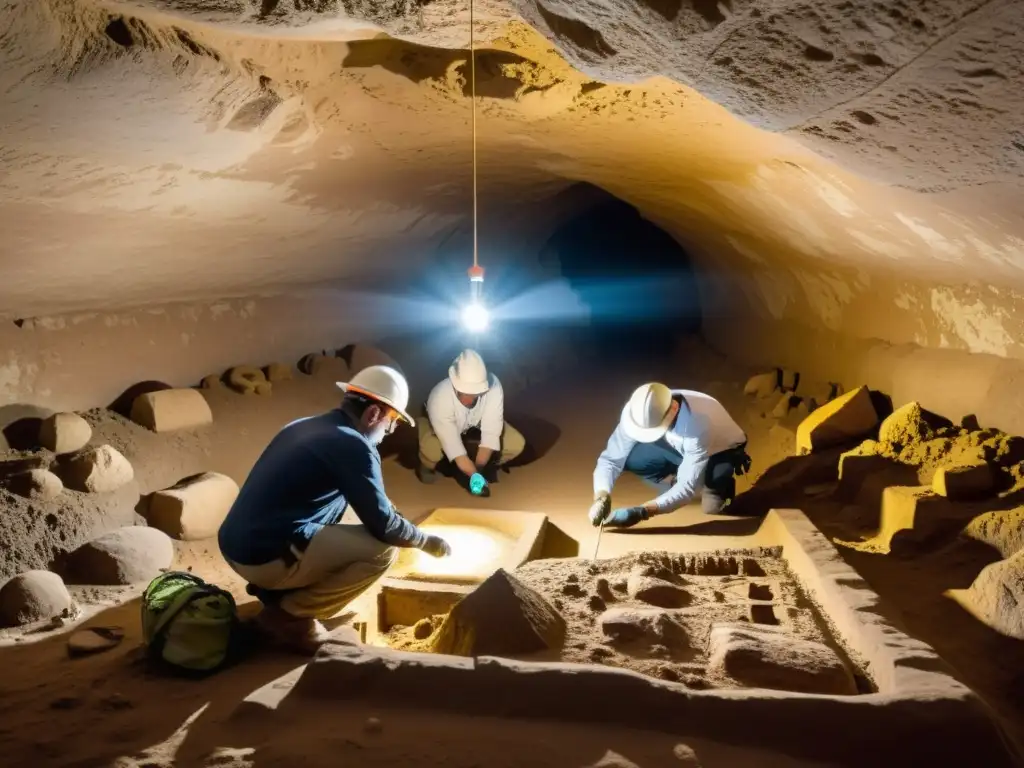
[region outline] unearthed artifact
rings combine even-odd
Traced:
[[[213,417],[208,403],[201,393],[194,389],[169,389],[139,395],[133,403],[131,411],[131,420],[158,433],[186,429],[191,429],[211,424]]]
[[[167,535],[155,528],[143,527],[125,527],[103,535],[81,546],[67,557],[65,568],[67,580],[80,584],[115,585],[130,584],[149,581],[172,564],[174,553],[173,543]]]
[[[92,428],[86,420],[77,414],[73,413],[55,413],[44,420],[40,426],[39,441],[43,447],[58,454],[72,453],[86,447],[92,435]]]
[[[272,383],[279,381],[290,380],[293,378],[291,366],[280,363],[271,363],[263,369],[266,380]]]
[[[134,474],[132,467],[128,460],[114,448],[108,445],[103,445],[69,457],[68,461],[60,466],[59,470],[61,478],[67,487],[83,492],[102,493],[111,492],[132,481]]]
[[[59,575],[48,571],[32,570],[18,575],[8,581],[0,590],[0,626],[16,626],[49,619],[71,609],[72,599]]]
[[[216,473],[208,472],[183,479],[172,487],[154,493],[150,499],[147,512],[147,518],[151,525],[172,537],[184,540],[198,540],[214,537],[238,494],[240,488],[231,477]]]
[[[434,652],[466,656],[523,654],[560,647],[563,641],[566,627],[564,619],[543,597],[523,584],[503,569],[499,569],[454,606],[435,636],[433,646]]]
[[[47,470],[37,468],[12,475],[4,480],[3,484],[8,490],[25,498],[44,501],[56,498],[63,490],[63,484],[59,477]]]
[[[229,370],[227,377],[229,386],[237,392],[247,395],[255,394],[260,395],[269,395],[272,391],[272,385],[267,380],[262,370],[251,366],[238,366]]]
[[[717,624],[711,630],[709,645],[709,669],[724,673],[743,685],[806,693],[856,695],[857,689],[853,676],[836,653],[823,644],[800,638],[786,632],[761,625]]]
[[[878,424],[878,416],[873,404],[867,386],[862,386],[833,400],[816,410],[800,423],[797,430],[797,454],[803,454],[841,444],[868,435]]]

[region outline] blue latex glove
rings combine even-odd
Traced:
[[[481,473],[475,473],[470,477],[469,484],[470,492],[474,495],[481,495],[487,487],[487,482]]]
[[[606,526],[619,527],[630,527],[644,520],[648,519],[649,514],[645,508],[641,506],[615,509],[610,515],[605,518],[604,523]]]

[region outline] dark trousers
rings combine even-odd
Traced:
[[[637,443],[627,458],[624,469],[635,474],[662,491],[667,490],[671,485],[683,459],[682,455],[672,448],[665,439],[651,443]],[[735,468],[745,451],[746,444],[710,455],[705,472],[702,494],[702,507],[705,513],[717,513],[736,496]]]

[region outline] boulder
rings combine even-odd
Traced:
[[[227,384],[235,391],[247,395],[269,395],[272,391],[272,385],[267,380],[262,370],[251,366],[238,366],[229,370],[227,376]]]
[[[293,377],[291,366],[281,363],[271,363],[263,369],[264,374],[267,381],[272,383],[280,381],[291,380]]]
[[[811,694],[829,694],[850,695],[858,693],[854,678],[842,659],[830,648],[822,644],[801,638],[779,628],[762,625],[728,624],[714,624],[711,630],[708,648],[708,670],[710,674],[725,676],[746,687],[765,688]]]
[[[77,414],[73,413],[55,413],[44,420],[40,426],[39,441],[43,447],[57,454],[65,454],[72,453],[85,448],[92,436],[92,428],[86,420]]]
[[[213,420],[212,412],[205,398],[197,389],[169,389],[145,394],[138,396],[131,407],[131,420],[158,433],[162,433],[185,429],[192,429],[211,424]]]
[[[978,463],[968,465],[940,467],[933,476],[932,489],[936,494],[954,500],[969,500],[983,498],[992,494],[995,489],[995,471],[988,463]]]
[[[155,492],[149,500],[147,518],[150,525],[174,538],[185,540],[201,540],[215,536],[220,526],[238,495],[239,487],[233,479],[225,475],[209,472],[185,478],[171,488]]]
[[[689,605],[692,601],[691,595],[685,590],[673,583],[662,579],[634,572],[630,576],[627,582],[627,593],[630,598],[662,608],[679,608]]]
[[[778,371],[772,371],[753,376],[747,381],[744,387],[744,394],[759,398],[763,398],[767,397],[776,391],[778,384]]]
[[[224,387],[223,378],[223,374],[211,374],[203,378],[200,385],[202,389],[216,389]]]
[[[3,486],[14,493],[28,499],[44,501],[53,499],[60,495],[64,487],[60,478],[48,470],[37,468],[11,475],[3,481]]]
[[[816,410],[801,422],[797,429],[796,444],[798,454],[804,454],[852,441],[865,436],[876,428],[879,420],[868,389],[865,385],[833,400]]]
[[[109,445],[103,445],[71,456],[68,461],[61,464],[59,470],[60,476],[66,486],[79,491],[97,493],[109,493],[125,485],[133,480],[134,474],[131,464],[122,454]]]
[[[72,599],[61,577],[54,573],[40,570],[33,570],[18,575],[8,581],[0,590],[0,626],[16,626],[46,620],[71,610]]]
[[[1007,559],[990,564],[982,570],[968,590],[954,595],[970,612],[987,625],[1002,634],[1020,640],[1024,640],[1024,592],[1024,549]]]
[[[455,605],[434,636],[431,649],[437,653],[471,656],[493,655],[507,656],[560,648],[564,640],[566,628],[565,620],[541,595],[528,587],[503,569],[499,569]]]
[[[71,583],[102,585],[121,585],[147,582],[172,565],[174,557],[173,541],[164,533],[154,528],[144,527],[125,527],[105,534],[81,546],[68,556],[64,568],[66,576]]]

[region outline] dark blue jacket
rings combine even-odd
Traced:
[[[323,526],[338,523],[349,504],[369,533],[386,544],[401,547],[420,547],[426,535],[399,514],[385,494],[379,452],[355,427],[350,417],[338,409],[318,416],[297,420],[284,427],[266,448],[252,469],[219,531],[219,545],[225,558],[243,565],[261,565],[288,554],[291,543],[303,551],[310,540]]]

